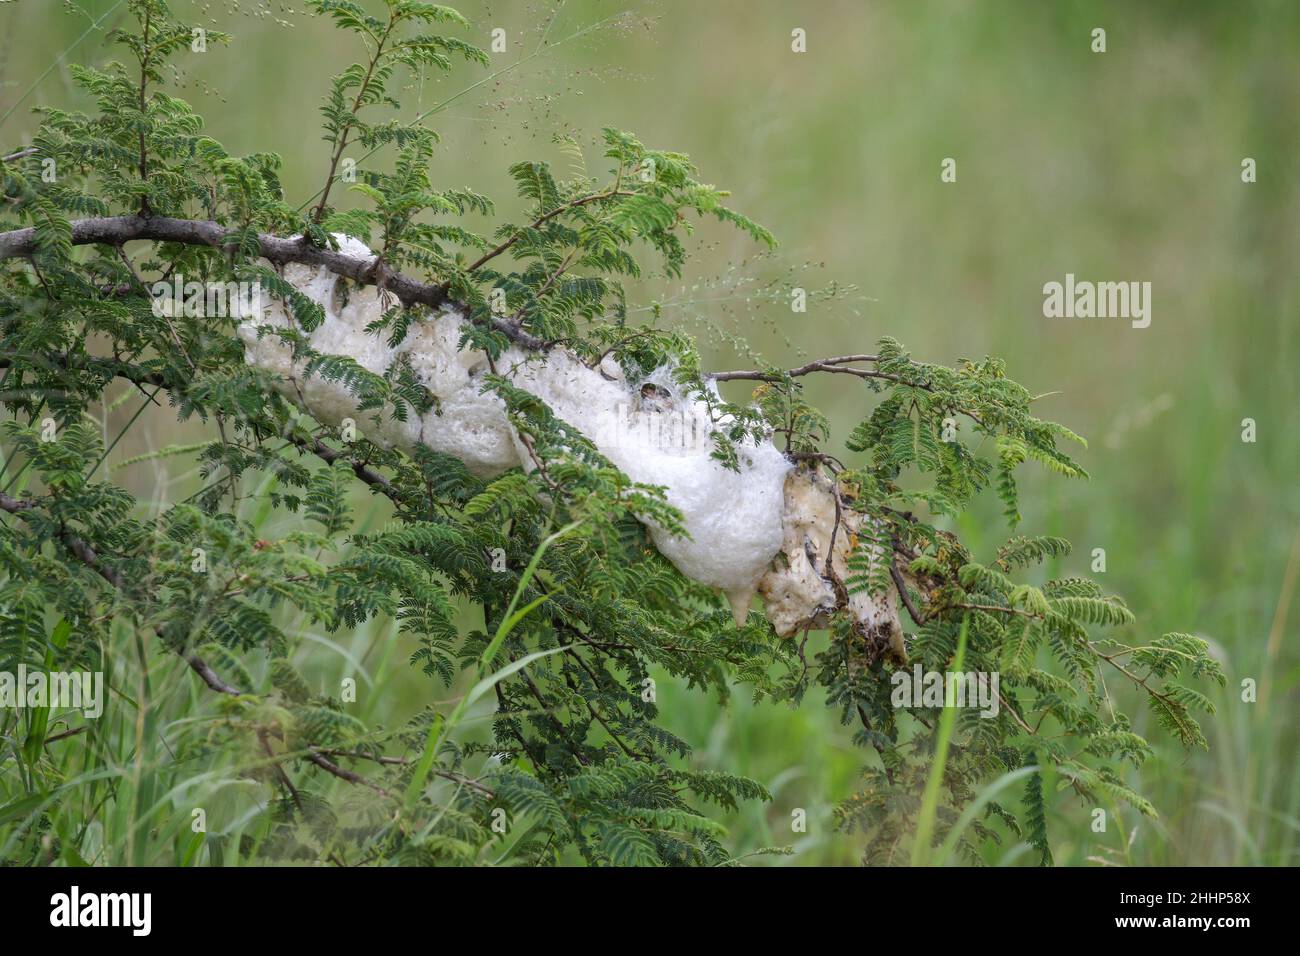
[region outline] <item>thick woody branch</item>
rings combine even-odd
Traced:
[[[295,264],[318,265],[361,284],[380,286],[397,297],[407,307],[418,305],[434,308],[452,303],[446,283],[424,283],[388,268],[374,257],[354,257],[295,238],[283,238],[259,232],[260,256],[277,265]],[[71,223],[73,245],[118,245],[137,240],[169,242],[220,249],[237,241],[236,231],[213,221],[164,217],[119,216],[76,220]],[[878,363],[878,355],[860,354],[820,359],[786,371],[739,370],[710,373],[706,376],[715,382],[739,380],[775,382],[816,373],[845,374],[926,388],[925,383],[909,382],[901,377],[858,365]],[[35,228],[29,227],[0,234],[0,259],[31,257],[37,250]],[[538,351],[547,349],[550,344],[523,330],[516,321],[491,316],[492,327],[523,348]],[[532,224],[534,228],[567,210],[621,193],[614,191],[581,198],[550,211]],[[515,234],[467,267],[470,273],[512,246],[521,234]]]
[[[425,283],[392,270],[373,257],[354,257],[295,238],[284,238],[259,232],[260,255],[279,267],[290,263],[323,266],[330,271],[362,284],[380,286],[408,307],[419,305],[434,308],[453,303],[445,283]],[[236,244],[238,231],[215,222],[155,216],[118,216],[76,220],[71,223],[72,245],[105,245],[118,246],[131,241],[169,242],[220,249]],[[35,227],[0,233],[0,259],[31,257],[37,250]],[[504,319],[492,317],[492,327],[525,349],[544,350],[548,344]]]

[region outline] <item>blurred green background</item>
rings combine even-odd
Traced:
[[[462,2],[455,5],[474,22],[462,36],[488,49],[494,27],[507,39],[491,64],[412,80],[401,117],[427,112],[443,140],[433,165],[440,184],[475,187],[514,212],[506,166],[529,157],[569,165],[551,134],[567,131],[585,145],[592,169],[602,168],[594,143],[605,124],[632,130],[648,145],[690,153],[707,179],[733,190],[734,205],[776,232],[782,247],[767,258],[731,232],[705,226],[683,279],[648,273],[631,298],[701,336],[710,368],[748,367],[755,353],[779,364],[865,350],[889,334],[927,362],[1001,355],[1012,376],[1043,396],[1038,408],[1091,440],[1081,459],[1094,478],[1085,484],[1025,474],[1024,529],[1069,537],[1076,552],[1049,571],[1088,574],[1093,548],[1106,549],[1105,585],[1126,597],[1138,620],[1130,637],[1185,629],[1209,638],[1230,679],[1206,725],[1210,752],[1184,755],[1121,687],[1116,693],[1158,752],[1130,781],[1160,809],[1156,822],[1122,809],[1105,834],[1091,832],[1089,810],[1067,791],[1049,795],[1058,863],[1292,864],[1300,844],[1296,582],[1300,572],[1300,449],[1293,422],[1300,405],[1300,286],[1294,261],[1300,246],[1300,4],[1288,2],[1043,2],[1039,0],[896,0],[892,2]],[[353,61],[349,40],[292,3],[249,0],[171,0],[176,14],[234,34],[234,44],[183,58],[173,91],[206,115],[209,133],[235,152],[278,151],[288,197],[304,201],[322,184],[326,162],[315,108],[331,74]],[[695,764],[752,775],[774,791],[773,804],[748,806],[728,819],[737,850],[792,843],[788,864],[857,862],[860,841],[832,830],[831,807],[851,792],[864,757],[815,693],[798,709],[749,702],[743,688],[724,704],[663,681],[658,695],[667,726],[696,746]],[[35,127],[31,105],[81,105],[66,66],[108,59],[105,31],[125,20],[117,0],[19,0],[0,8],[0,149],[21,148]],[[414,672],[386,623],[353,635],[305,635],[297,658],[326,683],[350,656],[372,679],[363,717],[393,726],[445,691]],[[1118,319],[1044,319],[1041,287],[1070,273],[1081,279],[1151,281],[1152,324],[1141,331]],[[197,488],[195,475],[154,465],[124,467],[113,476],[140,495],[173,502]],[[837,446],[870,397],[838,376],[807,384],[836,427]],[[114,452],[109,464],[198,434],[162,413],[145,416]],[[980,554],[1000,544],[1005,527],[992,500],[956,528]],[[791,315],[781,282],[821,291],[805,315]],[[790,833],[790,811],[808,810],[808,833]],[[989,860],[1029,862],[1018,847],[1005,846]],[[1241,182],[1242,158],[1257,160],[1258,183]],[[939,181],[943,158],[957,160],[957,182]],[[1090,51],[1092,28],[1107,30],[1105,54]],[[1240,700],[1244,678],[1259,682],[1257,703]],[[792,29],[806,30],[807,53],[791,52]],[[1241,441],[1243,418],[1256,420],[1258,442]],[[135,410],[129,402],[111,413],[121,423]]]

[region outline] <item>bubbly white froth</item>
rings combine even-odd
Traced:
[[[496,365],[501,373],[548,404],[554,414],[586,435],[607,458],[634,481],[664,487],[667,501],[680,511],[690,539],[647,523],[656,546],[687,578],[724,590],[741,619],[759,580],[782,545],[783,486],[790,464],[770,440],[740,448],[741,471],[731,471],[711,457],[712,445],[707,436],[713,427],[706,403],[684,396],[666,367],[631,383],[609,362],[594,370],[558,348],[543,356],[528,356],[511,348]],[[375,288],[351,286],[325,268],[291,264],[284,269],[284,279],[323,308],[326,318],[308,337],[311,347],[320,353],[348,356],[373,373],[382,374],[404,355],[417,378],[438,399],[437,408],[404,422],[358,411],[356,400],[343,383],[305,375],[305,362],[293,363],[290,348],[273,335],[258,336],[258,326],[289,328],[294,322],[278,300],[239,327],[249,363],[279,375],[283,392],[300,402],[316,419],[336,426],[349,417],[377,444],[409,450],[418,443],[460,459],[474,474],[490,478],[514,466],[533,467],[533,462],[509,422],[500,399],[480,391],[487,358],[481,353],[457,350],[465,317],[450,307],[413,326],[397,349],[388,346],[384,335],[365,331],[385,310]],[[374,254],[358,240],[336,235],[343,254],[369,258]]]

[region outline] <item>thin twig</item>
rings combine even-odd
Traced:
[[[616,188],[600,193],[578,198],[555,208],[536,218],[527,229],[534,230],[561,214],[591,203],[620,196],[632,195],[632,192]],[[527,230],[519,230],[497,246],[485,253],[478,259],[466,267],[466,272],[474,272],[489,261],[505,252],[517,243]]]
[[[390,796],[388,791],[359,774],[339,766],[318,751],[309,751],[305,758],[321,769],[334,776],[349,782],[367,787],[382,796],[386,797]]]
[[[318,749],[313,752],[329,757],[334,757],[367,760],[383,765],[405,766],[410,764],[411,760],[405,757],[371,754],[359,751],[332,750]],[[430,769],[430,773],[453,782],[466,786],[491,798],[495,798],[495,792],[478,781],[466,775],[434,767]]]
[[[911,598],[904,578],[897,565],[895,556],[891,555],[890,564],[891,577],[903,603],[917,627],[924,626],[926,618],[916,607]]]

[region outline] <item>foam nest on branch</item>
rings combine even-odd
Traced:
[[[837,611],[846,610],[869,647],[902,659],[902,630],[892,588],[882,596],[849,592],[847,564],[870,517],[838,504],[834,482],[814,468],[794,466],[769,439],[739,447],[739,472],[728,469],[711,456],[714,423],[706,403],[683,393],[667,366],[632,379],[610,358],[594,369],[559,348],[533,354],[511,347],[495,362],[498,373],[545,402],[556,416],[585,434],[608,460],[636,482],[664,487],[667,501],[681,513],[688,538],[645,521],[656,547],[688,578],[725,592],[738,624],[744,622],[755,594],[763,596],[766,616],[781,637],[826,624]],[[248,363],[277,375],[280,390],[319,421],[336,427],[350,417],[375,444],[408,451],[421,444],[459,459],[477,476],[490,478],[514,467],[535,468],[533,455],[509,421],[501,399],[481,387],[490,367],[484,353],[457,350],[466,317],[450,306],[412,327],[396,348],[366,329],[386,311],[384,293],[372,287],[351,285],[325,267],[291,264],[284,268],[284,279],[324,310],[324,321],[305,337],[317,353],[350,357],[370,372],[382,375],[397,361],[406,361],[418,381],[438,400],[433,410],[401,420],[358,409],[358,401],[343,383],[306,374],[307,359],[293,360],[291,346],[270,331],[294,327],[294,319],[277,300],[239,326]],[[358,240],[336,234],[342,254],[371,259],[374,253]],[[893,559],[866,547],[868,563]]]

